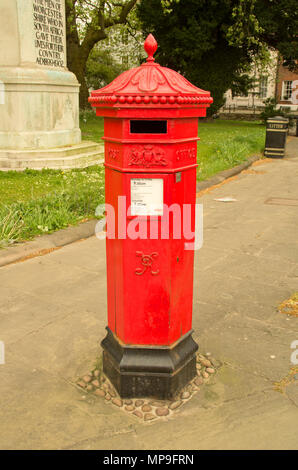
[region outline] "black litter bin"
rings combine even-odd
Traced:
[[[276,116],[268,119],[267,122],[266,131],[265,156],[271,158],[283,158],[285,154],[286,136],[287,136],[289,121],[288,119],[280,116]]]

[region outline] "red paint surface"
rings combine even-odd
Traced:
[[[198,117],[206,115],[206,109],[212,101],[210,93],[193,86],[186,79],[170,69],[166,69],[153,62],[154,42],[151,36],[147,46],[150,60],[140,67],[124,73],[103,89],[93,92],[90,101],[99,116],[105,116],[104,132],[106,179],[106,202],[115,208],[116,222],[119,218],[124,228],[135,218],[120,212],[118,205],[118,196],[127,196],[127,208],[130,204],[130,178],[162,178],[164,183],[164,205],[178,204],[182,210],[183,204],[191,204],[192,230],[194,232],[198,127]],[[158,230],[158,239],[123,239],[118,236],[118,223],[116,223],[116,239],[106,239],[107,260],[108,326],[123,343],[138,345],[171,345],[192,328],[193,266],[194,252],[183,249],[185,243],[194,240],[173,239],[173,217],[169,217],[169,240],[161,239],[160,228],[165,215],[153,217],[153,224]],[[134,134],[130,132],[130,119],[167,119],[167,134]],[[140,225],[146,225],[149,231],[149,217],[141,217]],[[181,181],[176,182],[176,173],[181,170]]]

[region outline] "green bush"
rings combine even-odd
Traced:
[[[292,120],[291,116],[289,115],[290,111],[289,109],[277,109],[277,102],[275,98],[269,98],[265,100],[264,101],[265,107],[261,114],[260,115],[261,118],[263,123],[266,123],[269,118],[276,116],[281,116],[289,119],[289,124],[291,124]]]

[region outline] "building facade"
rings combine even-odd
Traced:
[[[298,113],[298,73],[296,73],[283,66],[280,64],[278,68],[277,75],[276,98],[279,106],[285,108],[290,108],[291,112]]]
[[[255,86],[245,95],[241,95],[233,96],[231,90],[228,90],[225,95],[226,100],[225,105],[221,108],[220,113],[222,115],[234,114],[239,115],[248,115],[257,116],[261,113],[265,106],[264,101],[269,98],[275,98],[277,102],[277,108],[289,108],[292,113],[296,114],[298,111],[298,74],[283,66],[277,52],[272,51],[270,63],[266,68],[259,69],[255,64],[251,72],[251,76],[255,78]]]

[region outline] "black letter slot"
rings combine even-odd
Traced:
[[[167,122],[166,120],[160,121],[162,120],[131,120],[130,123],[130,132],[132,133],[143,134],[166,134],[167,132]]]

